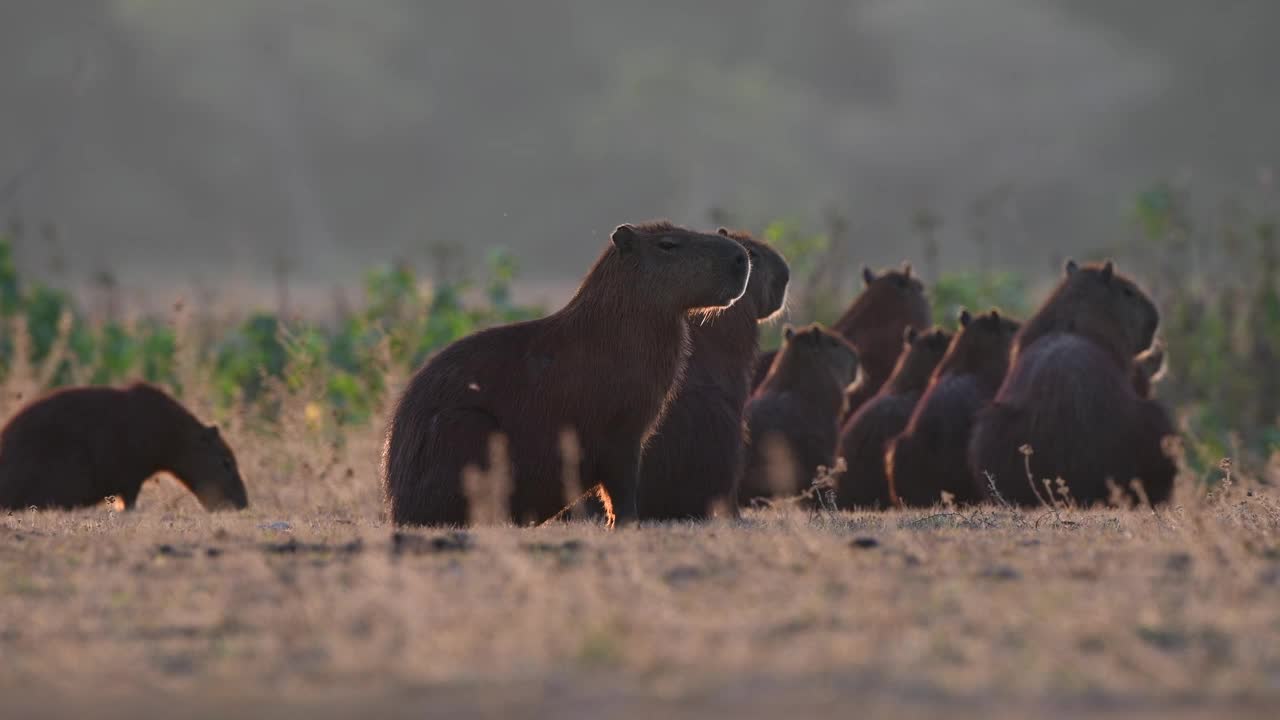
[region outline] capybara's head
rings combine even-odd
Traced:
[[[248,507],[247,493],[234,454],[216,426],[199,426],[186,441],[186,451],[180,461],[175,463],[174,472],[189,489],[207,511],[238,510]]]
[[[904,331],[904,347],[898,359],[898,367],[895,371],[895,376],[916,379],[918,384],[923,384],[945,355],[952,340],[952,334],[941,328],[935,328],[929,331],[921,332],[911,326]]]
[[[842,389],[852,383],[856,377],[858,368],[858,355],[853,346],[841,336],[825,328],[819,324],[815,323],[798,329],[789,325],[784,328],[784,344],[780,353],[803,357],[806,361],[799,366],[813,369],[826,368]]]
[[[862,276],[865,287],[860,300],[877,306],[903,308],[906,312],[906,316],[915,319],[931,317],[931,309],[926,296],[923,283],[912,274],[912,266],[905,261],[900,268],[885,270],[878,274],[869,267],[863,266]]]
[[[1007,370],[1012,343],[1020,328],[1020,322],[1000,314],[998,310],[993,309],[986,313],[974,316],[967,310],[962,310],[958,318],[960,327],[954,336],[946,356],[937,369],[938,374],[954,371],[975,373],[989,375],[997,380],[1003,377]]]
[[[766,243],[755,239],[747,232],[729,230],[723,227],[718,229],[718,234],[739,241],[747,251],[751,264],[751,272],[746,290],[740,302],[750,301],[754,306],[757,319],[762,321],[771,319],[780,314],[785,305],[790,276],[789,266],[783,256]]]
[[[1060,304],[1067,315],[1058,319],[1068,324],[1059,330],[1093,330],[1102,325],[1107,326],[1105,333],[1121,333],[1128,355],[1137,355],[1151,346],[1159,323],[1159,315],[1155,304],[1132,280],[1115,272],[1112,261],[1082,266],[1070,260],[1065,265],[1065,277],[1049,302]]]
[[[750,263],[746,249],[739,242],[720,235],[699,233],[665,223],[625,224],[617,227],[611,236],[618,258],[633,272],[635,290],[659,302],[667,302],[680,309],[690,310],[728,307],[741,297],[746,288],[750,272]]]

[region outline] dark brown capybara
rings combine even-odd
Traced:
[[[904,263],[900,269],[887,270],[877,274],[869,268],[863,267],[864,290],[830,328],[854,345],[859,357],[859,376],[850,391],[845,420],[878,392],[893,371],[902,348],[902,335],[909,326],[924,332],[932,323],[932,312],[922,283],[912,273],[910,264]],[[753,388],[762,383],[772,364],[775,352],[762,354],[758,362]]]
[[[88,387],[59,390],[25,407],[0,431],[0,509],[90,507],[113,495],[128,509],[134,508],[143,483],[160,472],[168,473],[189,489],[204,508],[210,511],[248,507],[246,491],[233,453],[214,426],[206,426],[162,390],[141,383],[125,389]]]
[[[618,226],[608,245],[565,308],[545,318],[484,330],[451,344],[426,363],[411,380],[395,409],[384,452],[384,492],[391,520],[400,525],[466,525],[470,515],[461,477],[467,467],[489,470],[489,439],[499,433],[507,438],[513,483],[507,508],[516,523],[541,522],[556,516],[566,505],[560,450],[561,433],[574,432],[581,450],[578,476],[585,489],[600,487],[608,496],[618,521],[634,522],[640,451],[675,391],[689,355],[689,312],[730,306],[746,289],[750,265],[742,244],[717,234],[698,233],[663,222]]]
[[[1010,371],[992,404],[978,418],[970,449],[970,466],[980,477],[990,473],[994,487],[1005,501],[1028,507],[1066,499],[1057,494],[1057,479],[1064,480],[1072,501],[1083,506],[1111,502],[1113,485],[1131,501],[1141,498],[1130,489],[1136,479],[1149,502],[1160,503],[1169,500],[1178,467],[1164,450],[1165,439],[1176,434],[1171,418],[1161,405],[1146,397],[1151,387],[1134,369],[1135,357],[1151,346],[1160,317],[1154,304],[1132,280],[1116,274],[1112,263],[1081,267],[1068,261],[1064,278],[1017,338]],[[1056,494],[1051,497],[1043,481],[1050,480]],[[1030,447],[1031,456],[1023,456],[1022,447]]]
[[[684,382],[643,452],[639,490],[639,515],[648,520],[705,519],[715,504],[721,504],[730,513],[737,514],[737,491],[744,463],[744,408],[750,392],[750,379],[758,348],[758,324],[776,316],[785,303],[790,271],[785,259],[771,247],[743,232],[732,232],[722,228],[718,232],[743,244],[750,256],[752,268],[746,291],[732,307],[690,324],[692,347]]]
[[[749,506],[754,499],[791,495],[808,489],[820,466],[831,467],[834,463],[840,423],[846,401],[845,391],[858,371],[858,355],[852,345],[835,333],[814,324],[798,330],[789,326],[784,329],[784,342],[765,381],[753,394],[746,408],[748,431],[747,463],[739,493],[739,505]]]
[[[885,509],[893,505],[885,469],[885,455],[887,444],[904,430],[935,369],[945,354],[951,341],[951,334],[939,328],[921,334],[915,328],[907,328],[904,347],[894,371],[879,392],[852,415],[842,428],[839,456],[845,458],[847,469],[838,482],[837,505],[843,509]]]
[[[974,317],[964,310],[960,315],[960,326],[918,403],[904,431],[886,446],[886,468],[892,502],[898,506],[927,507],[939,504],[945,491],[959,504],[981,502],[986,496],[983,487],[970,473],[967,457],[973,423],[977,414],[995,395],[1007,371],[1011,346],[1020,324],[993,311]]]

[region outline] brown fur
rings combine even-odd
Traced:
[[[451,344],[428,362],[413,377],[394,412],[385,452],[384,487],[391,519],[397,524],[462,525],[469,521],[469,508],[460,479],[466,466],[489,469],[489,436],[500,433],[508,439],[513,485],[508,505],[515,523],[540,522],[555,516],[565,505],[559,438],[564,430],[575,433],[582,450],[578,475],[585,488],[602,487],[620,521],[634,521],[641,449],[677,388],[689,354],[689,311],[730,306],[744,291],[750,270],[747,253],[739,243],[724,237],[693,232],[663,222],[638,226],[622,225],[566,307],[546,318],[485,330]]]
[[[838,506],[845,509],[860,508],[884,509],[892,505],[885,467],[886,444],[904,430],[936,367],[944,356],[951,341],[951,334],[939,328],[921,335],[912,327],[906,331],[904,347],[894,371],[876,396],[850,417],[842,429],[840,455],[846,460],[847,470],[839,480],[837,499]]]
[[[974,417],[995,394],[1007,370],[1011,346],[1020,324],[994,311],[972,318],[966,311],[961,316],[961,325],[901,435],[887,445],[886,461],[890,493],[895,504],[902,506],[927,507],[940,503],[944,491],[952,495],[957,504],[981,501],[986,494],[970,472],[966,460]]]
[[[242,509],[249,503],[233,454],[215,427],[206,427],[171,397],[154,387],[140,384],[123,390],[98,387],[65,389],[25,406],[0,433],[0,508],[67,508],[96,505],[108,496],[116,496],[128,510],[134,508],[143,482],[160,472],[169,473],[189,489],[207,510]]]
[[[790,272],[785,259],[770,247],[741,232],[720,229],[719,233],[741,242],[751,256],[752,268],[746,292],[730,309],[691,325],[692,350],[683,384],[643,453],[639,494],[639,512],[642,520],[705,519],[714,503],[722,503],[730,513],[737,513],[737,492],[744,461],[744,407],[750,392],[750,375],[757,353],[758,323],[774,317],[784,305]]]
[[[901,269],[887,270],[877,274],[868,267],[862,271],[865,288],[831,328],[852,344],[858,352],[860,369],[858,379],[849,392],[846,419],[877,393],[893,371],[902,348],[901,340],[906,329],[910,327],[922,332],[932,324],[932,313],[922,282],[911,274],[911,265],[904,263]],[[764,353],[758,362],[753,387],[757,387],[763,382],[776,353]]]
[[[1169,499],[1177,465],[1163,452],[1163,439],[1176,433],[1170,416],[1158,403],[1143,396],[1150,393],[1150,374],[1134,367],[1136,357],[1151,345],[1159,319],[1155,305],[1132,281],[1116,274],[1111,263],[1080,268],[1069,262],[1065,278],[1019,336],[1012,367],[992,405],[978,418],[969,458],[975,473],[992,473],[996,490],[1006,501],[1032,507],[1050,499],[1041,479],[1064,479],[1074,501],[1086,506],[1110,501],[1109,480],[1125,491],[1133,479],[1140,479],[1147,497],[1156,504]],[[1033,449],[1029,460],[1018,450],[1025,445]],[[1151,362],[1150,353],[1140,363]]]
[[[784,344],[763,384],[756,390],[747,406],[749,437],[747,466],[739,495],[740,504],[746,505],[756,498],[773,497],[776,491],[792,494],[806,489],[820,466],[832,467],[839,436],[839,424],[845,405],[844,390],[857,373],[858,356],[853,347],[839,335],[814,324],[800,330],[788,327],[784,333]],[[783,476],[775,479],[786,487],[775,487],[769,461],[787,461],[786,466],[777,469]],[[789,458],[769,457],[771,448],[780,440]]]

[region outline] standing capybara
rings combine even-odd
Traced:
[[[876,394],[892,372],[902,349],[903,334],[908,326],[924,332],[932,323],[932,312],[922,283],[912,275],[910,265],[905,262],[900,270],[887,270],[878,275],[868,267],[862,270],[865,289],[830,328],[855,346],[859,360],[859,376],[850,391],[845,420]],[[758,362],[753,388],[760,386],[771,367],[775,353],[763,353]]]
[[[758,323],[773,317],[784,306],[790,271],[784,258],[766,244],[755,240],[748,234],[721,229],[719,233],[741,242],[750,256],[752,269],[745,293],[732,307],[692,323],[690,331],[692,346],[684,382],[645,448],[642,458],[639,491],[639,512],[641,519],[706,519],[713,504],[722,502],[727,511],[737,513],[737,490],[744,462],[744,407],[750,392],[750,378],[758,348]]]
[[[451,344],[424,365],[411,380],[397,406],[388,433],[384,459],[384,489],[391,520],[397,524],[466,525],[470,515],[461,477],[468,466],[489,470],[489,437],[499,434],[507,438],[513,482],[508,508],[514,522],[544,521],[556,515],[566,504],[559,440],[563,432],[575,433],[581,451],[578,477],[586,488],[599,487],[607,494],[618,520],[634,521],[641,449],[678,385],[689,354],[689,312],[730,306],[745,291],[750,269],[747,252],[739,242],[716,234],[703,234],[660,222],[617,227],[611,241],[566,307],[545,318],[485,330]]]
[[[958,503],[977,503],[986,497],[982,486],[970,473],[967,456],[974,418],[996,393],[1008,368],[1011,345],[1019,328],[1018,323],[993,311],[976,317],[963,310],[960,316],[960,326],[902,434],[888,444],[886,451],[886,467],[892,501],[899,506],[927,507],[940,503],[944,490]]]
[[[0,508],[68,508],[94,505],[113,495],[128,509],[134,508],[143,482],[161,472],[168,473],[188,488],[207,511],[247,508],[247,494],[233,454],[215,427],[205,426],[175,400],[152,386],[140,384],[124,389],[91,387],[60,390],[23,408],[0,433]]]
[[[904,430],[935,369],[945,354],[951,341],[951,334],[940,328],[921,334],[914,328],[907,328],[905,335],[905,345],[894,371],[879,393],[852,415],[842,429],[839,456],[845,458],[847,469],[838,481],[837,504],[842,509],[860,508],[883,509],[892,505],[885,468],[886,444]]]
[[[784,342],[765,381],[753,394],[746,408],[749,441],[746,467],[739,493],[740,505],[749,505],[754,499],[793,494],[807,489],[816,475],[819,466],[832,467],[839,438],[839,426],[846,402],[845,391],[857,373],[858,355],[852,346],[840,336],[815,324],[799,330],[787,326],[784,331]]]
[[[1136,479],[1149,502],[1159,503],[1169,499],[1177,467],[1164,451],[1164,438],[1176,434],[1170,416],[1158,403],[1143,396],[1150,394],[1150,381],[1134,369],[1135,357],[1151,346],[1159,320],[1156,307],[1134,282],[1115,273],[1113,263],[1081,267],[1069,261],[1063,280],[1016,339],[1011,368],[993,403],[979,415],[970,447],[970,463],[975,473],[989,476],[1001,499],[1026,506],[1065,500],[1056,482],[1061,478],[1072,501],[1085,506],[1111,501],[1113,486],[1132,500],[1140,497],[1129,489]]]

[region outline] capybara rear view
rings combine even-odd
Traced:
[[[902,337],[908,327],[923,332],[932,324],[932,314],[923,283],[912,274],[911,266],[905,262],[900,269],[887,270],[877,273],[866,267],[862,270],[863,290],[830,328],[854,346],[859,358],[859,376],[850,391],[846,417],[855,412],[880,389],[892,372],[902,349]],[[773,362],[776,352],[762,354],[758,362],[753,388],[762,384]]]
[[[846,402],[845,391],[858,371],[858,355],[851,345],[840,336],[816,324],[798,330],[788,326],[784,331],[784,342],[765,381],[752,396],[746,411],[749,431],[748,460],[739,494],[740,505],[749,505],[754,499],[790,495],[805,490],[816,476],[819,466],[832,467],[839,436],[839,425]]]
[[[982,486],[970,473],[967,456],[974,418],[996,393],[1008,367],[1010,348],[1019,327],[1017,322],[993,311],[974,317],[965,311],[960,314],[960,326],[902,434],[887,445],[886,462],[890,490],[894,503],[901,506],[926,507],[940,503],[944,491],[959,503],[979,502],[986,496]]]
[[[561,433],[573,433],[581,449],[577,477],[584,488],[601,487],[620,522],[634,520],[641,448],[677,387],[689,354],[689,312],[730,306],[745,290],[749,273],[748,254],[738,241],[716,234],[703,234],[660,222],[617,227],[610,242],[565,308],[545,318],[488,329],[455,342],[430,359],[412,378],[394,411],[384,452],[384,492],[391,520],[397,524],[463,525],[469,522],[469,505],[461,478],[468,467],[491,471],[488,447],[494,434],[507,438],[512,483],[507,510],[516,523],[542,522],[556,515],[567,503],[561,456]]]
[[[244,509],[249,500],[233,454],[215,427],[205,425],[163,391],[143,383],[125,389],[98,387],[75,388],[58,391],[23,408],[6,426],[0,436],[0,508],[71,508],[95,505],[111,495],[119,499],[127,510],[134,507],[145,480],[161,472],[170,474],[192,492],[206,510]]]
[[[1135,370],[1135,362],[1151,362],[1151,356],[1135,360],[1151,346],[1159,320],[1156,306],[1133,281],[1116,273],[1112,263],[1081,267],[1070,261],[1060,284],[1017,337],[1011,369],[992,405],[978,417],[969,457],[975,473],[989,473],[1002,499],[1025,506],[1069,500],[1085,506],[1126,498],[1160,503],[1170,498],[1177,464],[1165,453],[1164,440],[1176,433],[1170,416],[1158,403],[1143,396],[1150,394],[1150,371]],[[1059,478],[1065,485],[1066,497],[1058,487]],[[1130,489],[1136,480],[1140,491]]]
[[[915,328],[907,328],[904,347],[894,371],[879,392],[850,417],[842,429],[839,456],[845,459],[848,468],[838,481],[837,505],[844,509],[862,508],[883,509],[892,505],[885,468],[885,453],[887,444],[904,430],[935,369],[947,351],[952,335],[941,328],[920,334]]]
[[[737,512],[737,492],[744,463],[744,407],[750,392],[750,378],[757,353],[759,323],[777,315],[785,301],[790,274],[786,260],[769,246],[742,232],[731,232],[722,228],[719,232],[742,243],[748,251],[752,267],[746,292],[731,308],[693,321],[691,329],[692,350],[683,384],[645,448],[640,470],[639,511],[642,520],[705,519],[713,505],[723,506],[731,515]]]

